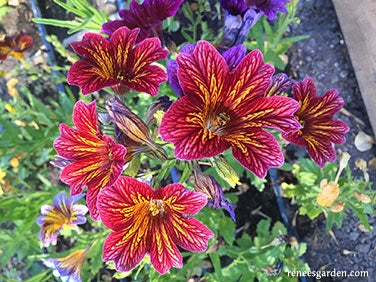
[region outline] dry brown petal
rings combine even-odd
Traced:
[[[338,201],[337,203],[333,205],[330,209],[332,212],[336,212],[337,213],[343,211],[343,210],[345,206],[345,202],[341,201]]]
[[[339,186],[336,182],[332,182],[331,180],[331,182],[323,184],[320,188],[321,188],[321,190],[317,197],[317,202],[320,206],[327,207],[329,206],[338,198],[339,194]]]

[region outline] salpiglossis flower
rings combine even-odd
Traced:
[[[39,237],[42,242],[44,247],[47,247],[51,244],[56,245],[58,236],[62,229],[67,228],[77,228],[77,224],[83,224],[87,221],[85,216],[88,211],[87,207],[83,205],[74,204],[83,197],[83,194],[79,194],[75,196],[70,197],[66,197],[64,192],[61,193],[56,195],[53,201],[53,206],[47,205],[43,205],[41,208],[41,215],[37,219],[37,224],[41,226]]]
[[[300,129],[300,125],[294,118],[294,113],[298,107],[298,103],[292,99],[285,97],[262,97],[270,84],[274,68],[264,62],[261,52],[257,50],[252,51],[234,66],[228,64],[225,60],[210,43],[200,40],[192,54],[179,54],[177,58],[178,69],[177,76],[184,95],[172,104],[162,119],[160,131],[163,140],[171,142],[175,145],[175,156],[180,159],[191,160],[216,156],[231,147],[233,155],[242,165],[260,177],[264,177],[270,167],[278,167],[283,164],[284,158],[279,146],[273,135],[263,130],[265,127],[288,131]]]
[[[48,267],[53,268],[53,274],[55,277],[59,277],[65,282],[81,282],[82,280],[80,276],[80,273],[87,256],[87,249],[80,249],[73,252],[67,256],[59,258],[42,259],[43,263]]]
[[[23,33],[22,33],[15,36],[5,36],[5,38],[4,39],[0,41],[0,61],[4,61],[7,57],[9,55],[13,57],[18,60],[23,60],[23,52],[29,49],[33,46],[33,38],[30,36]]]
[[[190,217],[202,209],[207,201],[205,194],[185,189],[181,184],[171,184],[159,189],[154,190],[147,184],[133,178],[121,176],[114,185],[102,190],[98,196],[98,206],[103,224],[114,231],[106,238],[103,250],[103,261],[114,261],[116,269],[120,271],[128,271],[132,269],[141,261],[145,254],[149,254],[151,263],[160,274],[164,274],[172,267],[181,268],[183,264],[181,255],[177,245],[189,251],[196,252],[204,251],[207,247],[208,240],[215,235],[207,227],[197,220]]]
[[[98,34],[92,33],[86,33],[81,42],[75,42],[71,44],[73,50],[84,58],[74,63],[68,72],[67,79],[69,83],[80,87],[84,95],[100,90],[106,87],[111,87],[118,94],[124,94],[130,89],[140,92],[145,92],[153,96],[158,95],[158,88],[161,83],[167,80],[167,75],[163,69],[153,64],[157,61],[163,59],[167,56],[168,51],[163,49],[158,38],[148,38],[135,45],[139,33],[139,29],[130,30],[126,27],[122,27],[115,31],[109,39],[107,39]]]
[[[70,185],[70,191],[71,195],[76,195],[82,192],[86,186],[88,189],[86,199],[91,217],[95,220],[99,220],[99,215],[96,206],[96,200],[99,190],[114,183],[121,173],[125,163],[124,159],[126,152],[126,148],[121,145],[116,143],[109,137],[101,132],[98,124],[95,101],[89,104],[79,101],[74,105],[73,116],[73,122],[77,129],[76,130],[64,124],[60,124],[60,132],[61,136],[56,139],[53,146],[58,154],[59,159],[65,159],[66,162],[59,160],[58,163],[63,165],[67,163],[64,167],[59,178],[65,183]]]
[[[140,28],[140,34],[137,40],[140,41],[148,37],[159,37],[162,41],[162,21],[172,16],[176,13],[183,1],[184,0],[144,0],[142,4],[139,4],[136,0],[132,0],[129,10],[124,9],[119,11],[119,15],[123,20],[116,20],[102,24],[102,31],[106,34],[110,35],[119,28],[125,26],[131,29]]]
[[[336,158],[336,153],[333,144],[342,144],[346,140],[344,136],[350,129],[344,122],[333,119],[333,115],[342,108],[344,101],[338,95],[337,91],[334,89],[327,91],[322,97],[318,97],[316,93],[316,88],[312,79],[308,77],[302,81],[293,85],[294,98],[299,102],[300,107],[295,114],[296,119],[301,123],[302,128],[298,130],[284,133],[282,135],[286,140],[294,144],[307,147],[308,153],[312,160],[316,162],[320,167],[324,167],[325,163],[334,161]]]

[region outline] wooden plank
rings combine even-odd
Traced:
[[[376,135],[376,0],[333,0],[334,5],[345,40],[348,48],[352,63],[362,96],[364,102],[367,110],[369,119],[373,129],[374,135]]]

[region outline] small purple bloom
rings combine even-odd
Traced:
[[[52,268],[54,277],[60,277],[63,282],[82,282],[80,275],[81,270],[82,266],[86,259],[87,248],[86,250],[81,249],[73,252],[65,257],[60,258],[56,258],[42,259],[43,263],[48,267]]]
[[[43,205],[41,208],[41,215],[37,219],[36,223],[41,226],[39,237],[42,242],[44,247],[47,247],[51,244],[56,245],[57,241],[57,237],[63,228],[77,228],[77,224],[83,224],[87,221],[85,216],[89,209],[84,205],[79,205],[73,204],[82,198],[83,194],[76,195],[71,197],[66,197],[64,191],[56,196],[53,201],[53,206],[47,205]]]
[[[277,12],[287,13],[286,4],[290,0],[220,0],[220,5],[224,8],[225,12],[224,35],[223,33],[222,44],[229,47],[240,44],[244,42],[251,28],[256,24],[263,14],[270,20],[276,19]]]
[[[247,4],[250,9],[258,9],[262,11],[269,20],[273,20],[277,17],[277,12],[280,12],[287,13],[286,4],[288,2],[290,2],[290,0],[247,0]]]
[[[124,9],[119,11],[119,15],[123,20],[116,20],[105,23],[102,26],[102,31],[106,34],[110,35],[117,29],[123,26],[127,26],[129,29],[140,28],[140,32],[137,43],[148,37],[159,37],[162,42],[163,37],[162,32],[162,21],[172,16],[176,13],[183,1],[184,0],[146,0],[141,4],[134,0],[130,3],[129,11]]]
[[[194,167],[194,173],[195,177],[194,186],[195,191],[204,193],[208,199],[207,206],[212,207],[216,209],[220,209],[222,208],[228,211],[232,219],[236,221],[234,209],[235,211],[236,205],[231,203],[227,201],[224,195],[222,188],[218,182],[212,176],[203,174],[198,167]]]

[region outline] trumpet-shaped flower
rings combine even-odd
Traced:
[[[295,114],[296,119],[301,123],[302,128],[298,130],[290,132],[286,132],[282,134],[283,138],[294,144],[307,147],[309,156],[322,168],[326,162],[333,162],[336,158],[336,153],[333,144],[340,144],[345,142],[344,135],[348,132],[349,128],[344,122],[333,119],[333,115],[342,108],[344,101],[338,95],[337,91],[334,89],[328,91],[321,97],[316,96],[316,88],[312,79],[308,77],[301,82],[294,84],[293,89],[295,99],[299,102],[300,107]]]
[[[53,268],[53,276],[61,278],[63,282],[81,282],[80,272],[85,261],[87,256],[86,257],[87,250],[81,249],[73,252],[65,257],[60,258],[56,258],[42,259],[43,263],[48,267]]]
[[[64,124],[60,124],[60,132],[61,136],[56,139],[54,143],[54,147],[58,154],[60,160],[62,158],[67,162],[59,161],[58,163],[63,165],[67,163],[64,167],[59,178],[65,183],[70,185],[70,191],[71,195],[76,195],[82,192],[87,185],[88,189],[86,199],[91,217],[95,220],[99,220],[99,215],[96,206],[96,200],[99,190],[108,185],[112,185],[122,172],[126,150],[122,145],[116,143],[109,137],[101,132],[98,124],[95,101],[89,104],[80,101],[74,106],[73,115],[73,122],[77,128],[76,130]]]
[[[33,38],[30,36],[23,33],[20,34],[16,36],[5,36],[4,40],[0,41],[0,61],[4,61],[7,57],[9,55],[13,57],[18,60],[23,60],[23,52],[29,49],[33,46]]]
[[[162,41],[162,21],[169,17],[173,16],[176,13],[183,1],[184,0],[144,0],[142,4],[140,4],[135,0],[130,3],[129,11],[124,9],[119,11],[119,15],[123,20],[116,20],[102,24],[102,32],[109,35],[116,31],[119,27],[125,26],[131,29],[140,28],[140,34],[138,40],[139,41],[151,36],[159,37]]]
[[[126,27],[122,27],[115,31],[112,35],[110,39],[105,39],[101,35],[93,33],[86,33],[81,42],[76,42],[72,43],[73,50],[84,58],[72,65],[68,72],[67,79],[70,84],[77,85],[81,88],[83,95],[88,94],[106,87],[111,87],[118,94],[124,94],[130,89],[141,92],[145,92],[154,96],[158,94],[158,88],[161,83],[167,80],[167,76],[164,70],[158,66],[152,64],[159,60],[163,59],[167,56],[168,51],[163,49],[158,38],[148,38],[135,45],[139,33],[139,29],[130,30]]]
[[[182,258],[177,245],[187,250],[194,252],[204,251],[207,247],[208,240],[214,235],[205,225],[190,216],[200,211],[207,201],[205,194],[187,190],[181,184],[171,184],[155,191],[147,184],[133,178],[121,176],[114,185],[102,190],[98,196],[98,206],[103,224],[114,231],[106,239],[103,250],[103,261],[114,261],[116,269],[120,271],[128,271],[132,269],[141,261],[145,254],[149,254],[151,263],[159,273],[164,274],[172,267],[182,268]]]
[[[42,242],[44,247],[48,247],[51,244],[56,245],[58,236],[60,232],[63,228],[77,228],[77,224],[83,224],[87,221],[85,216],[88,210],[86,206],[77,204],[74,204],[83,197],[83,193],[75,196],[69,197],[65,197],[65,191],[55,196],[53,202],[53,206],[47,205],[43,205],[41,208],[41,215],[37,219],[37,224],[42,226],[40,232],[39,237]]]
[[[299,106],[297,102],[287,97],[262,97],[270,85],[274,67],[264,63],[261,52],[257,50],[251,52],[243,58],[232,68],[210,43],[200,40],[192,54],[179,54],[177,58],[178,69],[177,76],[184,95],[172,104],[162,119],[160,131],[163,140],[171,142],[175,145],[175,156],[180,159],[191,160],[216,156],[231,147],[233,155],[243,166],[260,177],[264,177],[269,167],[278,167],[283,164],[284,158],[278,143],[271,134],[262,129],[266,127],[286,131],[296,130],[300,128],[299,122],[294,119],[294,113]]]

